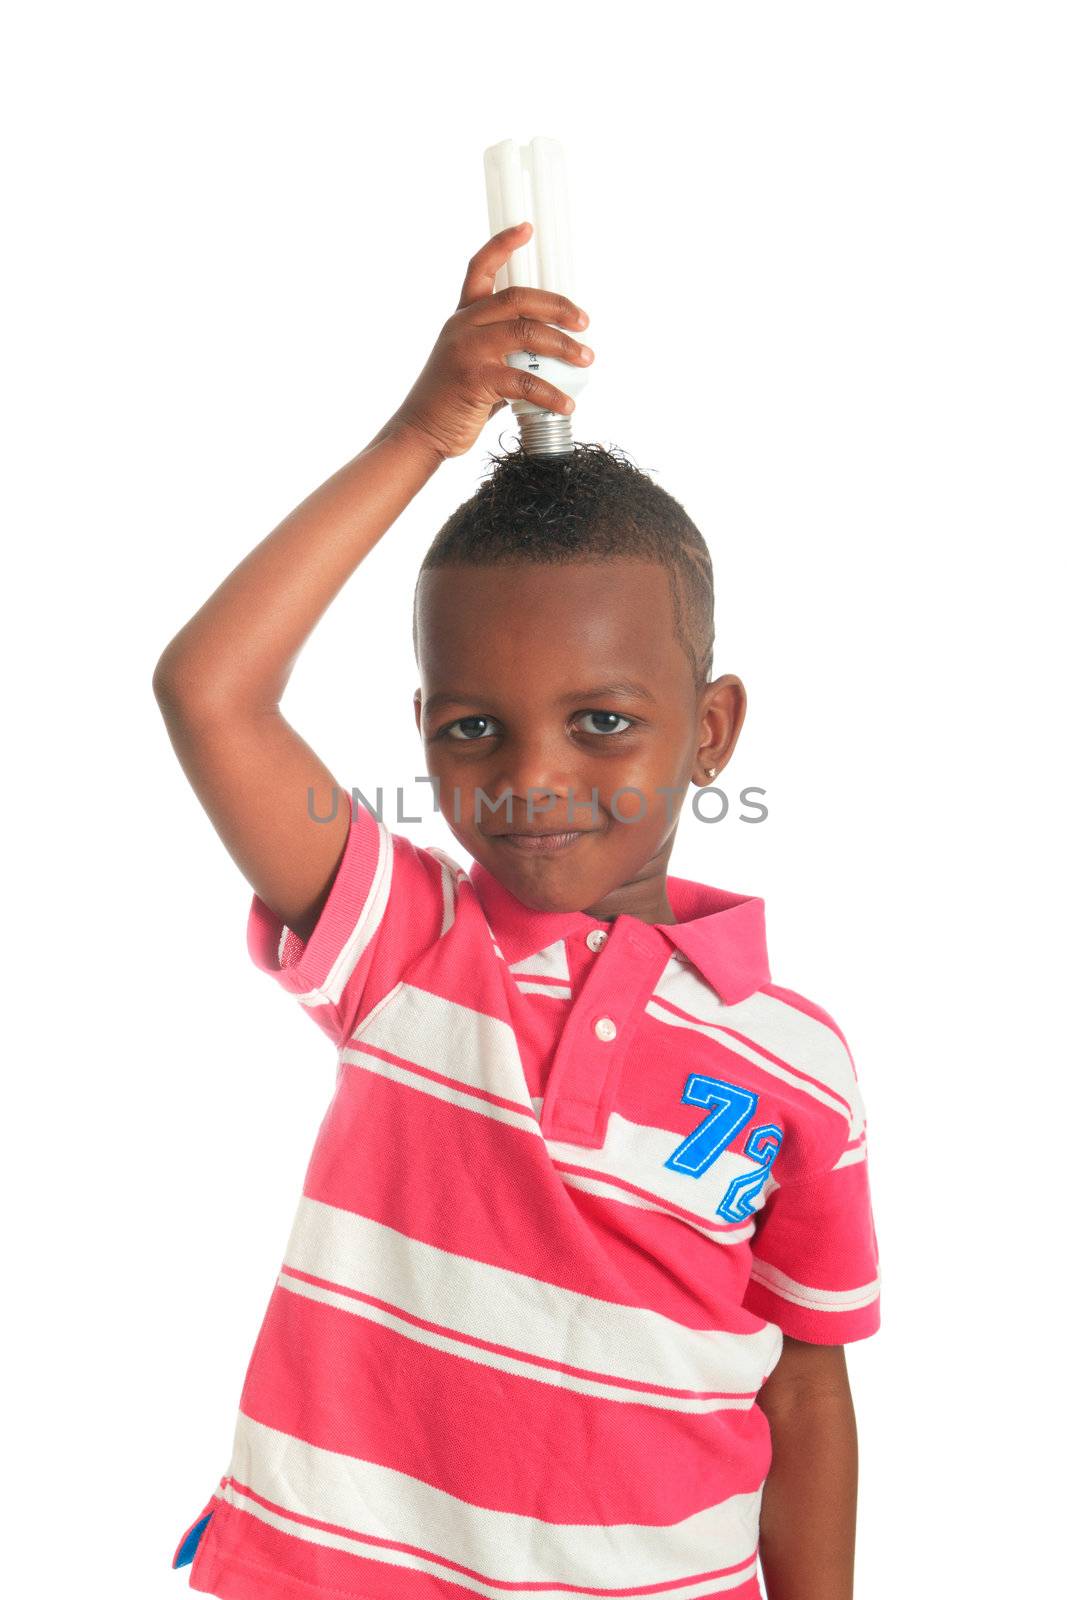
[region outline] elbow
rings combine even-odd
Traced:
[[[225,681],[210,666],[168,646],[157,662],[152,677],[153,694],[165,721],[185,726],[221,724],[278,709],[276,700],[256,696]]]
[[[188,666],[183,664],[169,644],[157,661],[152,676],[152,690],[158,706],[164,714],[177,711],[190,700],[192,685]]]
[[[171,664],[168,659],[166,650],[157,661],[152,678],[152,688],[154,696],[161,710],[165,710],[173,706],[176,696],[176,678]]]
[[[781,1418],[810,1413],[812,1408],[851,1406],[851,1393],[844,1345],[816,1345],[785,1335],[780,1359],[760,1393],[760,1406],[768,1415],[772,1413]]]
[[[157,661],[152,678],[152,690],[158,706],[165,720],[192,721],[218,709],[222,697],[205,682],[203,671],[198,671],[194,662],[168,646]]]

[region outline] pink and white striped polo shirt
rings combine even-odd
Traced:
[[[254,895],[248,925],[249,953],[328,1035],[339,1051],[335,1090],[318,1133],[278,1277],[244,1378],[230,1464],[173,1556],[194,1589],[235,1600],[573,1600],[573,1596],[758,1599],[758,1518],[772,1444],[757,1394],[781,1354],[782,1330],[805,1341],[839,1343],[865,1338],[879,1327],[878,1250],[869,1195],[863,1105],[846,1040],[822,1008],[769,980],[762,900],[668,876],[673,925],[530,910],[477,862],[467,874],[443,852],[395,835],[360,802],[328,900],[306,946]]]

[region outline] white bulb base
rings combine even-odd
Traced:
[[[531,410],[516,413],[521,447],[524,454],[532,456],[547,456],[573,453],[575,447],[571,416],[544,410]]]

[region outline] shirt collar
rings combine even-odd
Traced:
[[[651,925],[682,952],[703,975],[726,1004],[737,1004],[770,982],[765,929],[765,904],[762,898],[727,891],[700,882],[669,875],[665,878],[667,897],[678,922]],[[541,912],[522,903],[480,862],[473,861],[468,876],[507,963],[511,965],[576,932],[587,933],[596,927],[610,932],[614,922],[595,918],[583,911]],[[625,921],[637,924],[639,919],[626,916]]]

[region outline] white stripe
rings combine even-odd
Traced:
[[[458,886],[469,879],[467,874],[452,857],[440,847],[427,847],[427,853],[435,858],[441,866],[442,872],[443,913],[441,931],[442,937],[448,932],[455,920],[456,899]]]
[[[302,1005],[312,1007],[324,1004],[338,1005],[350,976],[379,929],[387,905],[393,870],[393,837],[388,828],[375,817],[379,835],[379,850],[371,886],[355,923],[321,987],[295,993]]]
[[[825,1173],[817,1175],[823,1177],[828,1176],[828,1173],[868,1159],[865,1132],[861,1136],[858,1144],[846,1148],[833,1166]],[[783,1186],[775,1180],[773,1164],[763,1192],[764,1200],[769,1200],[771,1194]],[[795,1181],[802,1185],[810,1180],[802,1176]]]
[[[640,1209],[663,1214],[663,1208],[653,1200],[646,1200],[607,1181],[569,1172],[560,1172],[561,1179],[570,1187]],[[755,1218],[745,1224],[725,1225],[717,1229],[686,1219],[686,1226],[719,1244],[729,1246],[740,1244],[751,1238],[756,1229]]]
[[[574,1524],[548,1522],[535,1517],[473,1505],[414,1476],[358,1457],[323,1449],[257,1422],[239,1411],[229,1473],[256,1494],[284,1509],[280,1516],[228,1484],[223,1498],[275,1528],[317,1545],[353,1553],[406,1570],[430,1574],[494,1600],[506,1600],[529,1590],[532,1600],[573,1600],[574,1590],[602,1597],[604,1590],[673,1585],[663,1600],[699,1600],[699,1596],[734,1589],[756,1573],[756,1561],[725,1577],[691,1580],[691,1575],[732,1567],[745,1560],[756,1548],[762,1489],[734,1496],[682,1520],[668,1525],[604,1524],[592,1519],[596,1492],[590,1491],[590,1520]],[[311,1517],[347,1531],[330,1531],[287,1518],[284,1510]],[[481,1576],[456,1571],[450,1561]],[[396,1546],[413,1545],[425,1555]]]
[[[448,868],[451,875],[457,884],[469,880],[468,875],[462,867],[442,848],[434,846],[425,847],[428,854],[432,855],[436,860]],[[419,847],[415,847],[417,851]]]
[[[849,1126],[849,1138],[855,1137],[863,1126],[864,1112],[847,1053],[844,1053],[844,1066],[847,1070],[849,1082],[845,1083],[843,1074],[839,1069],[836,1074],[839,1081],[831,1084],[837,1095],[824,1086],[831,1074],[827,1058],[818,1063],[809,1056],[792,1064],[795,1070],[771,1060],[746,1041],[753,1038],[752,1018],[742,1018],[738,1015],[755,1000],[764,1000],[766,996],[753,996],[751,1000],[723,1010],[721,1024],[692,1021],[676,1016],[651,997],[645,1012],[659,1022],[696,1032],[712,1039],[727,1051],[759,1067],[763,1073],[787,1083],[842,1117]],[[734,1027],[746,1037],[738,1038],[724,1030]],[[778,1039],[774,1053],[783,1053],[784,1040]],[[833,1031],[823,1027],[823,1032],[840,1044]]]
[[[846,1312],[862,1308],[877,1299],[880,1291],[881,1275],[879,1271],[872,1282],[850,1290],[836,1291],[822,1289],[800,1283],[769,1263],[754,1259],[751,1278],[787,1301],[809,1309],[832,1312]]]
[[[616,1200],[624,1205],[631,1205],[638,1211],[657,1211],[662,1217],[662,1207],[652,1200],[646,1200],[605,1179],[591,1178],[583,1173],[565,1173],[561,1170],[560,1177],[570,1189],[585,1189],[585,1194],[598,1195],[606,1200]],[[713,1238],[718,1245],[744,1245],[745,1240],[755,1234],[755,1217],[752,1221],[732,1227],[703,1227],[697,1222],[688,1222],[688,1227],[707,1238]],[[543,1094],[532,1094],[531,1103],[539,1121],[544,1100]]]
[[[388,1310],[312,1284],[288,1274],[283,1269],[277,1280],[279,1286],[302,1297],[330,1306],[386,1328],[419,1344],[488,1368],[546,1384],[555,1388],[600,1399],[678,1413],[705,1414],[730,1409],[747,1411],[752,1403],[748,1396],[695,1398],[663,1395],[646,1388],[628,1389],[610,1381],[584,1377],[531,1363],[520,1354],[513,1356],[494,1350],[485,1350],[436,1330],[417,1327]]]
[[[566,987],[556,984],[551,985],[529,981],[518,980],[516,986],[520,992],[528,994],[536,994],[560,1000],[572,1000],[572,994],[570,987]]]
[[[604,1145],[598,1148],[581,1148],[549,1138],[545,1144],[554,1159],[612,1175],[728,1231],[745,1227],[745,1223],[730,1222],[717,1214],[717,1209],[734,1177],[762,1170],[759,1162],[727,1148],[700,1177],[678,1172],[665,1166],[665,1162],[678,1147],[683,1136],[671,1131],[635,1123],[613,1111],[609,1115]],[[753,1198],[754,1214],[766,1203],[763,1190]]]
[[[676,951],[673,957],[667,961],[650,997],[665,1000],[690,1014],[698,1020],[709,1023],[721,1021],[723,1012],[729,1009],[701,973]]]
[[[517,1039],[510,1023],[401,981],[361,1023],[351,1036],[351,1044],[371,1044],[454,1081],[459,1086],[476,1087],[528,1107],[530,1100]]]
[[[448,932],[454,921],[455,915],[455,880],[447,865],[442,862],[442,889],[443,909],[441,931],[441,936]]]
[[[562,939],[510,965],[509,969],[513,975],[536,979],[553,978],[569,984],[571,976],[567,960],[565,943]]]
[[[433,1246],[359,1214],[302,1196],[286,1248],[280,1280],[286,1288],[321,1300],[324,1292],[287,1274],[288,1267],[387,1304],[387,1313],[354,1297],[325,1291],[329,1304],[387,1326],[418,1343],[445,1350],[479,1364],[565,1388],[673,1411],[706,1412],[728,1405],[747,1410],[760,1386],[780,1334],[769,1325],[749,1333],[691,1328],[653,1310],[605,1300]],[[726,1401],[651,1394],[653,1388],[724,1392]],[[548,1361],[583,1370],[587,1379],[536,1364]],[[505,1347],[507,1354],[473,1345],[469,1339]],[[397,1312],[434,1325],[426,1330]]]
[[[858,1145],[846,1149],[831,1169],[835,1171],[852,1164],[867,1160],[867,1143],[864,1136]]]

